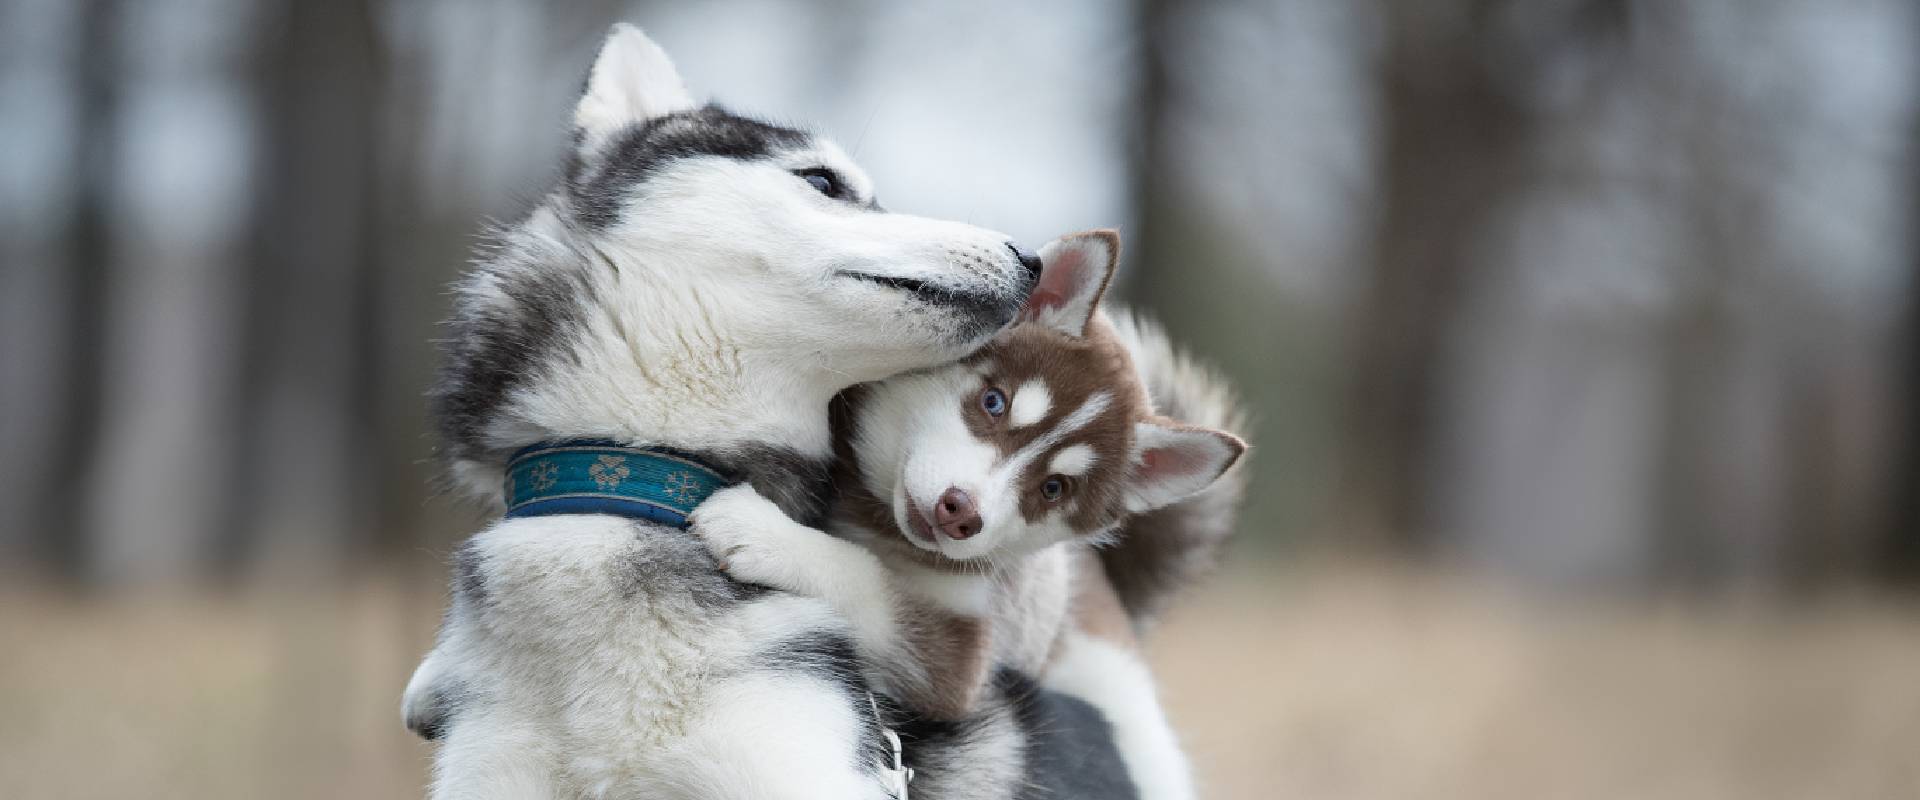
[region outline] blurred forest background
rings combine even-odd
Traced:
[[[1910,0],[1333,0],[511,2],[507,0],[0,0],[0,503],[0,793],[22,797],[417,797],[428,750],[399,728],[397,698],[440,613],[446,551],[484,519],[436,493],[423,403],[448,281],[464,266],[484,220],[516,217],[553,180],[586,64],[611,21],[637,22],[671,52],[696,94],[830,133],[873,173],[889,208],[986,224],[1034,245],[1065,231],[1118,224],[1126,238],[1122,295],[1233,375],[1258,417],[1251,497],[1233,564],[1152,642],[1169,704],[1214,797],[1920,797],[1920,605],[1920,324],[1920,6]]]

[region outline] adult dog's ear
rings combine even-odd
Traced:
[[[1043,265],[1039,281],[1019,316],[1020,322],[1038,322],[1075,337],[1082,336],[1117,267],[1120,241],[1118,232],[1109,228],[1062,236],[1042,247],[1038,253]]]
[[[574,111],[574,122],[588,147],[596,147],[627,126],[660,116],[694,108],[696,104],[667,54],[638,28],[625,23],[617,23],[612,28],[591,69],[585,90]]]

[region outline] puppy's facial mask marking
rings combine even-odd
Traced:
[[[1041,283],[1014,326],[964,363],[917,378],[878,386],[861,423],[864,440],[895,442],[898,446],[855,453],[869,476],[899,475],[897,481],[869,480],[870,491],[890,497],[897,529],[915,546],[961,561],[1001,552],[1028,552],[1071,538],[1103,534],[1128,514],[1152,508],[1204,487],[1238,456],[1237,439],[1185,429],[1162,435],[1123,343],[1096,311],[1117,262],[1118,237],[1108,230],[1066,237],[1043,248]],[[978,532],[962,538],[942,537],[935,514],[944,493],[962,491],[980,517]],[[948,402],[927,409],[928,390],[948,393]],[[1136,441],[1143,431],[1151,435],[1150,447]],[[1207,449],[1190,432],[1218,445]]]

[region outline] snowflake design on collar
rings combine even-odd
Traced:
[[[537,491],[545,491],[551,489],[557,482],[559,469],[556,464],[549,462],[542,462],[532,468],[529,475],[533,488]]]
[[[626,459],[622,456],[601,455],[589,469],[589,475],[602,490],[609,490],[621,484],[630,474],[630,470],[624,463]]]
[[[676,471],[667,476],[664,482],[663,490],[667,496],[681,503],[692,504],[697,500],[702,487],[701,483],[690,473],[683,471]]]

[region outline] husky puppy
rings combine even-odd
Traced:
[[[1134,782],[1144,797],[1191,797],[1185,762],[1160,714],[1146,670],[1134,652],[1132,620],[1091,547],[1112,540],[1129,518],[1174,505],[1208,488],[1240,457],[1246,445],[1232,433],[1182,424],[1153,414],[1144,376],[1129,353],[1143,346],[1139,325],[1128,323],[1128,338],[1096,312],[1117,261],[1118,236],[1109,230],[1063,237],[1041,249],[1041,280],[1016,325],[962,362],[896,377],[849,393],[842,411],[840,496],[829,517],[830,536],[786,519],[750,487],[722,490],[695,512],[695,528],[728,573],[741,580],[826,599],[853,623],[854,643],[877,682],[910,709],[940,719],[963,719],[974,712],[999,669],[1035,675],[1094,704],[1112,722]]]
[[[1073,597],[1069,619],[1043,676],[1044,687],[1090,702],[1111,724],[1117,747],[1143,797],[1179,800],[1195,795],[1187,760],[1158,703],[1153,680],[1139,649],[1139,638],[1180,592],[1198,581],[1215,567],[1234,529],[1245,490],[1246,468],[1230,469],[1202,491],[1160,508],[1128,517],[1113,540],[1091,551],[1079,547],[1072,564]],[[1243,431],[1249,428],[1247,417],[1226,381],[1206,366],[1177,349],[1157,325],[1123,312],[1109,318],[1140,374],[1156,413],[1192,426]]]
[[[664,52],[635,28],[617,25],[600,51],[572,118],[576,140],[561,181],[458,282],[443,372],[432,396],[445,456],[458,484],[510,513],[468,540],[455,555],[452,597],[437,643],[408,684],[403,711],[407,726],[438,743],[431,796],[442,798],[884,798],[900,793],[879,701],[869,694],[847,620],[824,600],[741,582],[718,571],[704,544],[676,526],[585,506],[513,504],[527,477],[508,469],[522,448],[588,440],[616,452],[593,465],[593,480],[614,489],[648,463],[677,459],[750,487],[785,519],[821,520],[832,453],[828,401],[847,386],[967,356],[1013,319],[1035,284],[1040,262],[991,230],[882,211],[870,181],[836,146],[813,135],[694,102]],[[927,786],[962,786],[938,764],[984,764],[965,782],[980,789],[914,796],[1001,797],[1030,782],[1032,729],[1052,724],[1015,700],[1044,693],[1032,685],[1001,693],[963,725],[923,734]]]

